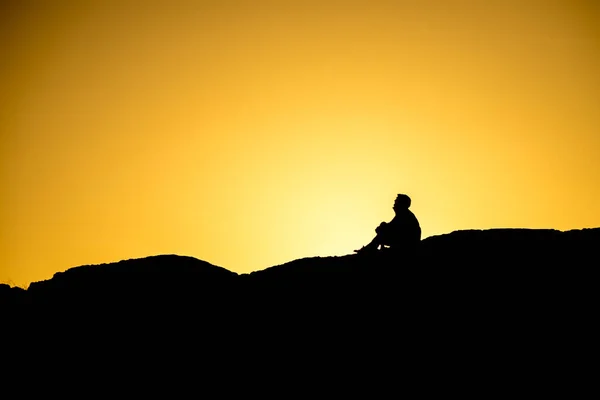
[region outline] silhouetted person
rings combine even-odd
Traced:
[[[381,248],[388,248],[395,253],[401,254],[414,251],[419,244],[421,239],[421,230],[420,225],[416,217],[409,208],[411,204],[411,200],[409,196],[405,194],[397,194],[393,208],[395,212],[395,216],[389,223],[383,222],[376,228],[376,236],[370,243],[355,252],[361,254],[374,252]]]

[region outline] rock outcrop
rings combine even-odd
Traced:
[[[576,370],[596,340],[597,288],[596,272],[600,245],[600,228],[561,232],[556,230],[506,229],[459,231],[424,239],[416,252],[400,257],[383,251],[372,255],[349,255],[333,257],[309,257],[242,275],[191,257],[164,255],[100,265],[76,267],[57,274],[50,280],[32,283],[27,290],[0,285],[0,307],[3,312],[4,332],[16,343],[24,343],[37,357],[54,357],[86,369],[97,367],[102,360],[123,373],[133,368],[151,375],[155,370],[165,373],[183,357],[217,370],[236,367],[254,370],[258,361],[275,373],[310,364],[310,374],[341,373],[348,377],[370,368],[385,373],[384,365],[401,365],[415,371],[435,367],[453,373],[467,367],[470,379],[485,379],[507,373],[565,373]]]

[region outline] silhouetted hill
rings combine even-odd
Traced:
[[[159,255],[140,259],[126,260],[108,264],[75,267],[55,274],[51,280],[32,283],[26,291],[34,304],[44,304],[44,307],[79,307],[83,304],[92,304],[99,307],[112,306],[122,307],[129,302],[143,304],[148,301],[154,304],[166,304],[178,301],[201,299],[208,301],[217,301],[220,294],[216,289],[232,284],[237,274],[204,261],[190,257],[171,255]],[[216,297],[207,298],[209,294]]]
[[[158,368],[157,359],[173,361],[175,354],[211,362],[213,368],[226,368],[227,360],[243,363],[259,360],[283,367],[303,362],[325,363],[311,367],[316,371],[328,367],[346,370],[386,360],[409,360],[413,368],[429,368],[428,360],[435,360],[437,367],[458,368],[459,361],[488,368],[500,368],[508,362],[514,370],[514,360],[562,368],[564,362],[575,362],[574,355],[583,353],[595,334],[596,294],[600,228],[565,231],[535,229],[500,229],[459,231],[424,239],[419,249],[403,260],[386,253],[305,258],[242,275],[191,257],[163,255],[108,264],[72,268],[46,281],[32,283],[27,290],[0,285],[0,299],[6,331],[21,339],[36,331],[35,349],[60,349],[60,357],[76,357],[85,348],[84,364],[107,357],[124,357],[138,368]]]
[[[470,293],[484,287],[482,295],[503,287],[507,290],[521,289],[533,293],[544,289],[535,284],[548,279],[560,279],[554,282],[564,287],[567,282],[577,278],[575,271],[580,270],[583,278],[589,268],[595,268],[600,241],[600,228],[563,231],[547,229],[501,229],[457,231],[424,239],[419,250],[406,259],[397,259],[383,252],[372,255],[354,255],[304,258],[250,273],[239,275],[228,270],[191,257],[162,255],[107,264],[76,267],[55,274],[51,280],[32,283],[27,290],[0,284],[0,301],[9,307],[19,307],[24,312],[41,309],[65,314],[87,306],[100,310],[121,309],[134,305],[138,311],[150,307],[174,306],[195,308],[200,301],[204,310],[217,310],[225,304],[236,309],[256,303],[263,307],[288,303],[300,306],[343,296],[345,301],[369,301],[360,295],[377,296],[410,292],[414,295],[433,290],[447,292],[460,288]]]

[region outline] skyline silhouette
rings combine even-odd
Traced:
[[[316,362],[314,368],[345,376],[349,371],[364,378],[364,372],[390,368],[383,360],[400,358],[421,376],[435,359],[454,366],[439,372],[444,378],[469,370],[469,377],[482,373],[482,378],[512,382],[515,371],[531,380],[533,375],[557,375],[564,379],[577,374],[579,383],[588,381],[584,362],[597,335],[592,317],[595,307],[595,267],[593,263],[600,241],[600,228],[561,232],[554,230],[504,229],[460,231],[425,239],[417,255],[398,258],[385,251],[336,257],[308,257],[243,275],[191,257],[164,255],[73,268],[23,290],[0,285],[0,302],[3,312],[5,342],[17,347],[30,365],[59,357],[95,380],[97,369],[106,367],[99,360],[112,360],[111,373],[124,369],[165,379],[195,367],[177,360],[190,358],[210,368],[221,363],[252,365],[259,361],[293,376],[294,368],[306,368],[302,360]],[[510,365],[511,377],[501,374]],[[24,345],[33,332],[37,338]]]
[[[247,274],[237,274],[193,257],[161,255],[106,264],[73,268],[23,290],[0,285],[4,343],[10,345],[5,352],[5,364],[18,365],[10,357],[15,349],[20,360],[29,366],[28,378],[58,379],[61,391],[69,384],[97,386],[104,391],[134,390],[136,394],[155,393],[161,385],[188,391],[201,385],[203,391],[233,387],[222,382],[233,380],[279,386],[284,382],[317,392],[356,393],[355,378],[371,389],[399,388],[398,368],[412,382],[402,388],[448,393],[449,387],[481,392],[480,386],[511,392],[524,390],[587,394],[595,381],[587,361],[598,336],[594,321],[596,286],[594,259],[600,242],[600,228],[568,231],[516,229],[466,230],[424,239],[420,254],[411,259],[389,258],[390,252],[380,251],[366,255],[351,254],[340,257],[309,257]],[[159,381],[143,385],[132,375]],[[58,360],[65,363],[61,368],[42,368]],[[23,373],[16,366],[7,373]],[[557,380],[558,384],[545,385],[548,379]],[[392,359],[401,367],[390,367]],[[254,392],[244,386],[244,394]]]
[[[52,278],[32,282],[28,286],[17,285],[11,282],[0,282],[6,292],[10,287],[18,294],[28,290],[31,285],[35,288],[52,286],[52,282],[58,280],[54,290],[58,289],[57,294],[66,287],[60,283],[67,276],[72,290],[82,294],[86,293],[85,286],[78,288],[79,283],[96,287],[96,291],[103,291],[103,285],[116,285],[125,291],[138,290],[129,286],[139,277],[150,276],[154,285],[174,283],[174,279],[166,277],[171,275],[185,283],[190,291],[207,290],[211,293],[218,289],[207,286],[197,287],[196,274],[200,273],[209,278],[231,282],[234,277],[261,275],[299,277],[300,281],[287,283],[301,288],[305,287],[313,274],[329,274],[333,280],[343,275],[357,273],[356,266],[361,265],[361,271],[368,274],[381,272],[381,267],[393,274],[427,274],[427,269],[433,267],[439,273],[455,273],[455,269],[439,270],[440,265],[450,265],[455,261],[464,267],[469,267],[468,273],[474,272],[473,267],[481,269],[471,279],[480,279],[479,273],[493,274],[497,267],[506,268],[507,273],[518,273],[520,267],[528,270],[520,272],[536,274],[538,270],[548,267],[567,268],[587,263],[590,256],[600,244],[600,227],[562,231],[551,229],[503,228],[481,230],[475,229],[454,231],[449,233],[432,236],[420,241],[418,246],[398,251],[389,251],[389,246],[366,252],[349,252],[340,256],[307,256],[251,271],[240,273],[189,255],[167,254],[156,254],[138,258],[131,258],[99,264],[86,264],[57,271]],[[113,281],[122,274],[128,278],[127,282]],[[371,264],[376,266],[374,271],[366,271]],[[174,270],[168,270],[170,264],[176,266]],[[155,296],[150,292],[145,292],[145,296]],[[178,286],[171,289],[176,292],[180,290]],[[94,296],[88,292],[85,296]],[[319,272],[322,266],[327,267]],[[289,273],[290,269],[297,273]]]

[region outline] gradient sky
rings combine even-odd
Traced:
[[[0,10],[0,282],[24,286],[75,266],[162,254],[190,255],[242,274],[303,257],[349,254],[370,240],[378,223],[393,218],[392,204],[397,193],[410,194],[425,237],[459,230],[503,227],[573,229],[600,227],[600,12],[597,1],[495,1],[189,1],[1,1]]]

